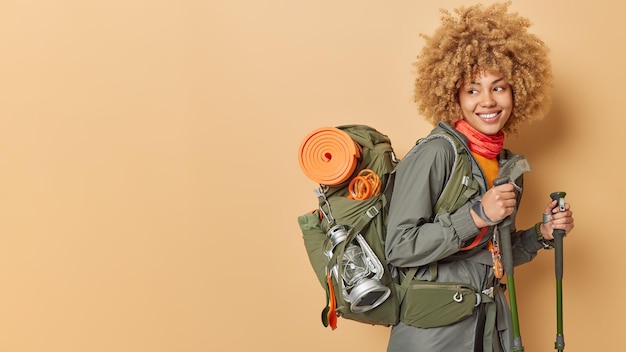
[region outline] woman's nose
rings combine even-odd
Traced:
[[[492,95],[491,92],[486,92],[482,94],[481,100],[480,102],[482,106],[489,107],[493,106],[496,104],[495,100]]]

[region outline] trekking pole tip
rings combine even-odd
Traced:
[[[564,339],[564,335],[562,334],[557,334],[555,345],[555,349],[556,349],[560,352],[564,350],[565,344]]]

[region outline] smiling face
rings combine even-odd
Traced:
[[[487,70],[482,72],[473,80],[464,84],[459,91],[459,100],[462,116],[472,127],[486,135],[495,135],[502,129],[511,115],[513,107],[513,99],[511,86],[505,81],[503,77],[498,71]]]

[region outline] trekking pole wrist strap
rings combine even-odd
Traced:
[[[479,201],[475,202],[472,206],[472,210],[483,220],[490,226],[494,226],[498,224],[500,221],[496,222],[493,221],[485,214],[484,209],[481,202]]]

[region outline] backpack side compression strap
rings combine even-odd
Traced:
[[[358,234],[362,232],[367,226],[375,217],[379,216],[382,211],[383,205],[382,199],[377,201],[360,216],[356,224],[350,229],[350,233],[348,237],[341,243],[346,244],[352,242]],[[333,255],[330,259],[327,265],[327,268],[332,268],[337,262],[337,258],[343,254],[344,246],[339,246],[338,250],[334,251]]]

